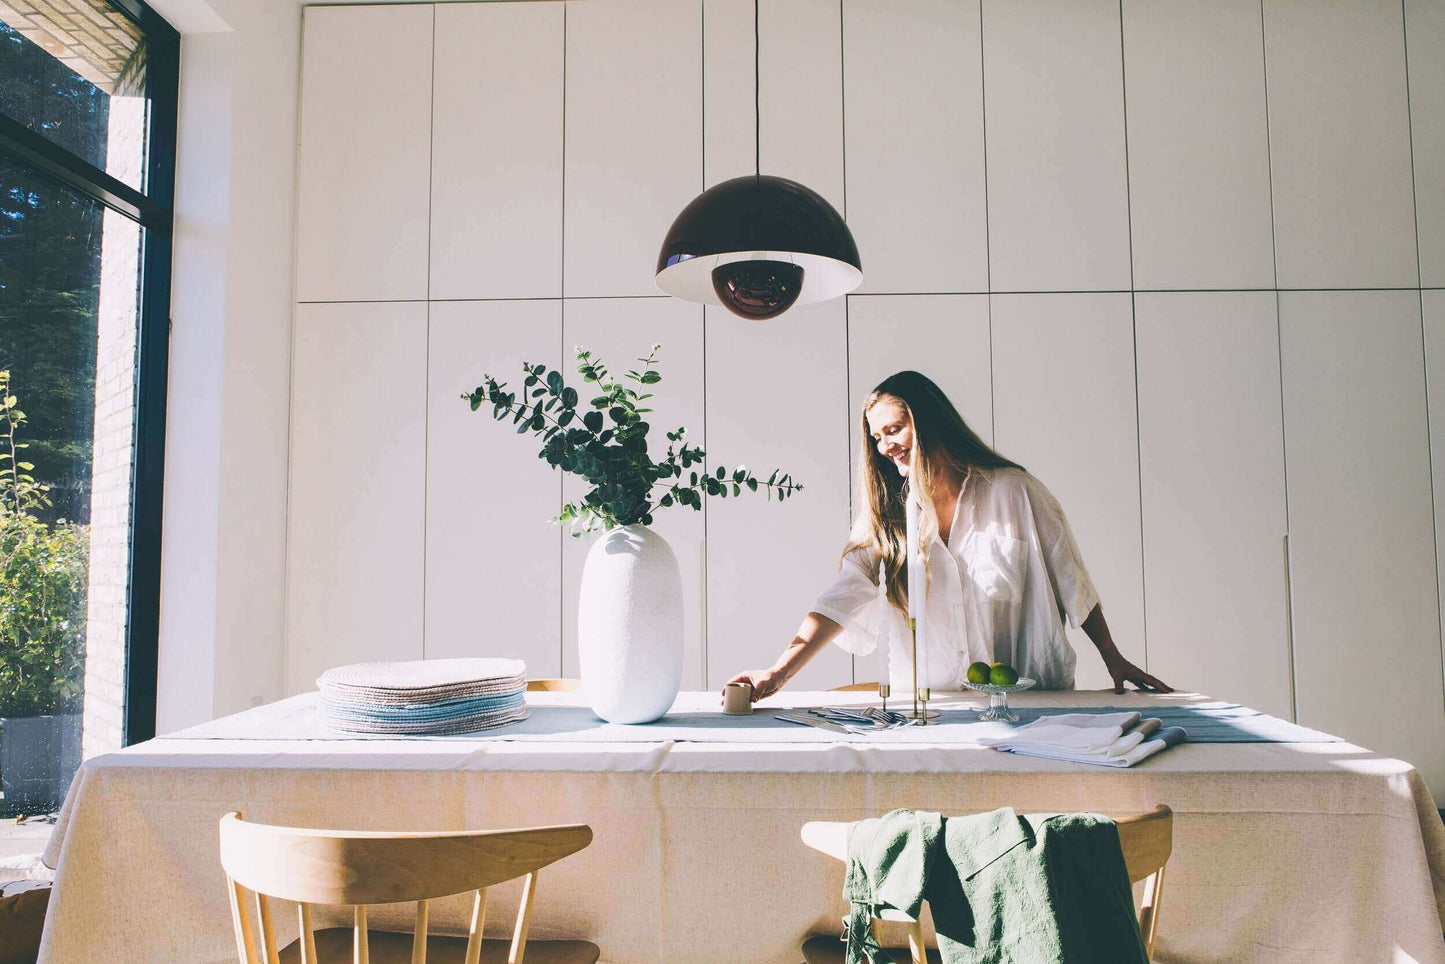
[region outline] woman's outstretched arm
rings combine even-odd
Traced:
[[[811,611],[803,621],[796,635],[770,669],[747,671],[734,676],[729,682],[746,682],[751,684],[753,702],[758,701],[776,693],[820,651],[842,631],[842,627],[834,620]]]
[[[1171,687],[1135,666],[1121,654],[1114,643],[1100,606],[1096,604],[1080,627],[1087,634],[1098,650],[1113,681],[1115,694],[1124,693],[1124,682],[1134,683],[1140,690],[1160,692],[1173,692]]]

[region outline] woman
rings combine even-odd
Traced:
[[[918,372],[904,371],[887,378],[864,400],[859,470],[861,507],[845,549],[840,573],[814,604],[795,637],[772,668],[739,673],[731,682],[750,682],[755,702],[776,692],[831,640],[861,656],[887,645],[890,681],[901,689],[912,689],[912,654],[907,614],[905,501],[909,485],[929,494],[920,504],[920,540],[927,550],[927,670],[930,678],[919,683],[937,689],[958,689],[969,663],[1002,661],[1047,689],[1072,689],[1076,657],[1063,629],[1063,615],[1085,632],[1098,649],[1119,694],[1127,681],[1142,689],[1169,693],[1171,688],[1126,660],[1114,645],[1095,590],[1059,504],[1038,480],[988,446],[972,431],[937,385]]]

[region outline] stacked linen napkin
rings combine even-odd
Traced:
[[[317,681],[327,722],[338,729],[351,732],[408,735],[444,735],[477,731],[527,718],[528,710],[525,701],[526,679],[525,663],[515,659],[445,659],[402,662],[370,662],[339,667],[326,671]]]
[[[1163,728],[1159,719],[1142,719],[1138,711],[1108,714],[1059,714],[1043,716],[1019,728],[1007,737],[979,739],[979,743],[1002,751],[1055,760],[1118,767],[1128,767],[1186,738],[1185,729],[1178,727]]]

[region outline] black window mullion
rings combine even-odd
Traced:
[[[132,469],[132,504],[126,640],[124,742],[128,745],[152,738],[156,731],[157,687],[165,433],[171,296],[172,221],[178,109],[179,35],[147,6],[113,0],[140,23],[147,36],[147,94],[151,105],[146,185],[148,196],[164,214],[146,228],[141,281],[136,382],[136,415]]]

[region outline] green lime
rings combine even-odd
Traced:
[[[988,684],[990,680],[990,675],[991,667],[986,663],[980,661],[972,664],[968,667],[966,677],[969,683],[978,684]]]
[[[1014,668],[1005,664],[995,664],[990,670],[990,681],[993,685],[1004,686],[1011,686],[1018,682],[1018,673]]]

